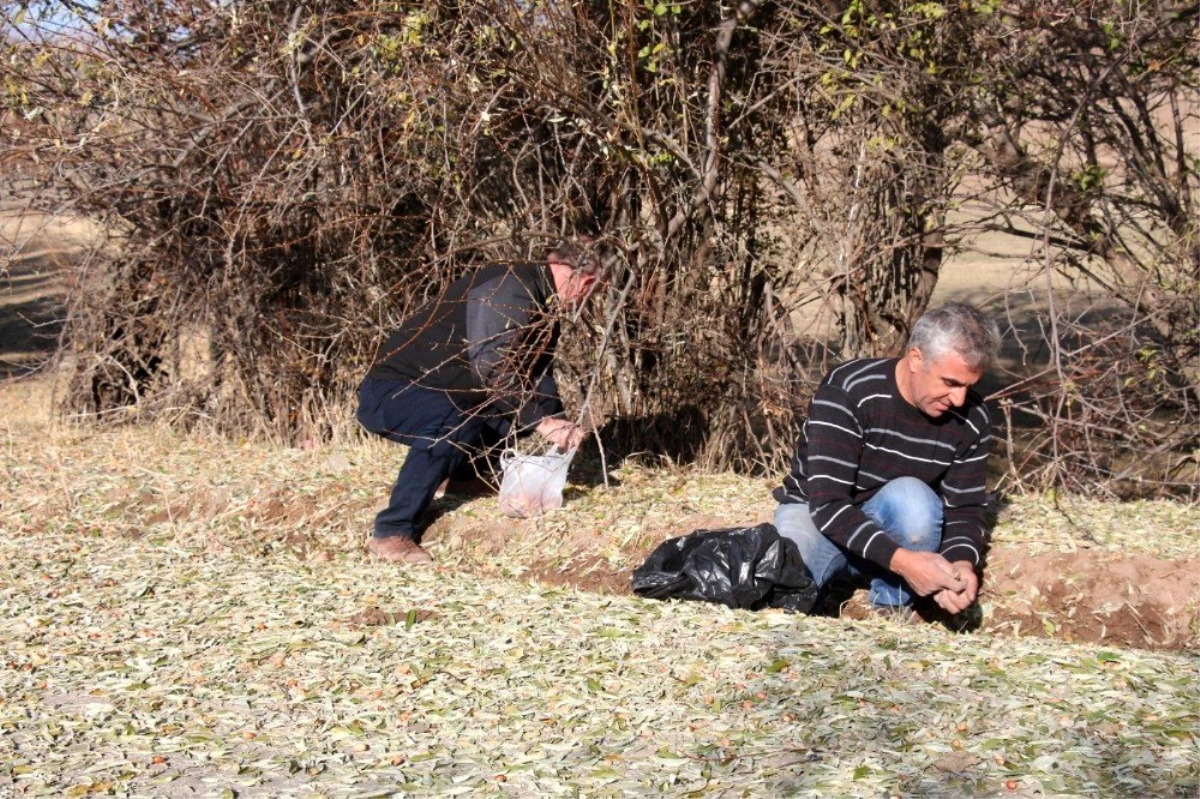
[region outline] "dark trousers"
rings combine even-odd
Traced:
[[[508,417],[489,412],[487,407],[461,407],[448,392],[424,388],[407,382],[366,379],[360,388],[357,420],[368,431],[409,446],[409,451],[401,467],[387,507],[375,517],[374,536],[380,538],[400,535],[417,539],[419,519],[429,506],[440,483],[447,478],[468,479],[476,474],[474,463],[507,435],[510,425]]]

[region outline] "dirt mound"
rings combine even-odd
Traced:
[[[1142,648],[1184,649],[1197,647],[1200,637],[1200,559],[1172,561],[1141,555],[1118,555],[1088,551],[1032,555],[1020,548],[1000,548],[992,551],[983,591],[983,602],[992,604],[995,610],[989,626],[1010,626],[1020,634],[1059,638],[1070,641],[1102,643]]]

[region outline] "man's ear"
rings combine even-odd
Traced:
[[[915,373],[921,369],[924,365],[925,360],[922,351],[917,347],[912,347],[907,352],[905,356],[911,372]]]

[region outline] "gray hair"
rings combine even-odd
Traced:
[[[927,360],[933,361],[950,351],[958,353],[970,368],[984,371],[991,366],[998,354],[1000,345],[1000,334],[996,323],[976,308],[964,303],[952,302],[923,314],[914,325],[906,349],[918,348]]]

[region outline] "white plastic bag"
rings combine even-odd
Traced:
[[[499,508],[504,515],[515,518],[529,518],[561,507],[563,503],[563,490],[566,483],[568,468],[577,449],[562,452],[553,446],[543,455],[519,454],[512,450],[507,450],[501,455],[502,480],[499,492]]]

